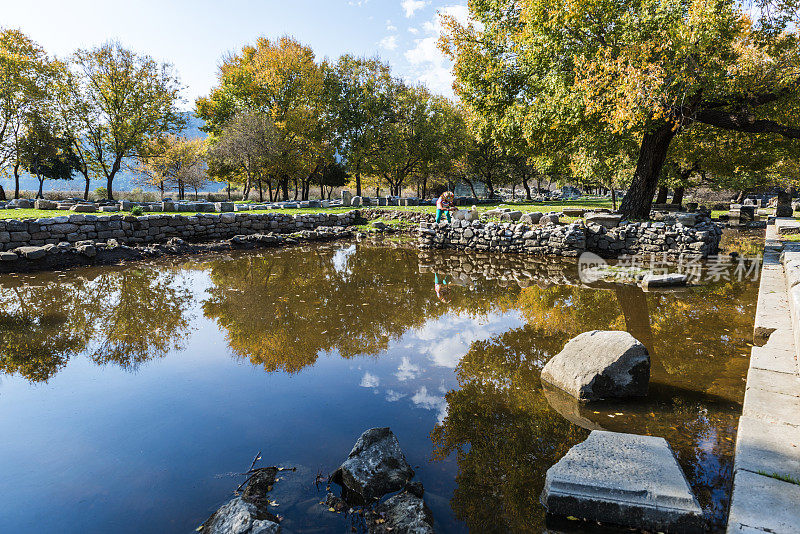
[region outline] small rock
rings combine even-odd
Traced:
[[[540,379],[568,393],[582,401],[592,401],[610,398],[645,396],[648,389],[650,373],[650,359],[647,349],[629,333],[620,331],[589,331],[581,334],[570,340],[561,352],[552,358],[542,370]]]
[[[586,215],[585,219],[587,223],[592,223],[597,224],[606,228],[613,228],[618,227],[622,219],[622,215],[601,213],[591,213]]]
[[[369,534],[433,534],[433,516],[430,510],[420,497],[407,490],[380,504],[368,520]]]
[[[640,284],[643,289],[647,290],[655,288],[680,287],[686,286],[688,279],[687,275],[676,273],[669,274],[648,274],[642,278]]]
[[[344,497],[350,501],[364,500],[368,502],[381,497],[387,493],[399,490],[414,476],[414,471],[405,459],[397,439],[388,427],[368,429],[359,437],[347,459],[332,475],[332,480],[348,491],[343,491]]]

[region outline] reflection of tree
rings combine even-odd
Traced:
[[[0,293],[0,370],[7,373],[17,373],[31,381],[46,381],[65,365],[70,357],[80,352],[85,348],[86,340],[82,335],[71,328],[70,319],[74,306],[72,295],[74,288],[66,288],[55,283],[41,285],[30,285],[16,284],[4,288]]]
[[[233,261],[213,261],[208,265],[214,285],[203,305],[204,313],[226,330],[229,346],[234,353],[270,371],[281,370],[295,372],[315,362],[319,353],[334,350],[346,358],[361,354],[376,354],[387,348],[390,340],[452,310],[481,313],[496,305],[496,301],[455,287],[447,304],[439,302],[433,289],[433,276],[421,276],[416,271],[418,261],[415,250],[363,247],[348,258],[348,270],[336,269],[334,258],[337,246],[319,246],[308,249],[290,249],[258,256],[248,255]],[[492,295],[501,297],[508,291],[492,289]]]
[[[558,340],[542,330],[531,325],[502,334],[489,341],[475,342],[457,367],[460,389],[447,393],[447,417],[432,433],[435,457],[443,459],[455,451],[459,467],[456,490],[450,503],[457,518],[464,521],[472,532],[541,532],[543,525],[543,516],[538,502],[546,470],[572,446],[586,438],[588,432],[571,424],[550,409],[542,393],[539,381],[539,371],[547,357],[542,348],[554,346]]]
[[[164,270],[133,268],[118,272],[101,275],[91,287],[91,299],[98,306],[91,312],[92,337],[91,358],[99,364],[114,363],[124,368],[134,369],[141,363],[156,357],[164,357],[171,349],[179,350],[183,346],[182,342],[189,330],[189,321],[184,312],[191,302],[192,294],[187,287],[176,285],[174,273]]]
[[[723,524],[731,472],[732,448],[743,385],[735,363],[751,332],[756,284],[722,283],[696,288],[684,293],[644,293],[635,287],[611,291],[562,286],[524,288],[506,304],[509,309],[517,308],[529,323],[487,341],[475,341],[456,369],[461,389],[447,393],[447,418],[431,432],[437,459],[455,453],[460,468],[451,505],[455,513],[473,532],[542,531],[543,511],[538,501],[546,470],[572,446],[586,437],[588,431],[569,422],[562,414],[587,427],[668,437],[712,524]],[[648,399],[634,403],[605,403],[589,407],[557,405],[559,413],[551,409],[539,382],[539,370],[571,337],[589,329],[626,329],[649,346],[653,354],[653,383]]]
[[[98,364],[113,363],[130,369],[149,359],[165,355],[170,349],[179,347],[181,338],[188,332],[189,324],[185,311],[191,300],[191,291],[175,283],[175,275],[168,269],[145,268],[85,271],[91,279],[74,272],[60,278],[46,272],[30,277],[23,281],[7,279],[0,290],[0,371],[19,374],[32,381],[44,381],[50,378],[75,355],[85,352]]]

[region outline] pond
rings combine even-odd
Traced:
[[[390,425],[422,484],[439,532],[540,532],[546,519],[539,498],[546,470],[594,428],[662,436],[670,442],[709,519],[718,527],[724,520],[732,472],[732,454],[744,390],[758,283],[717,268],[702,285],[677,292],[645,293],[633,286],[581,287],[575,262],[418,251],[402,241],[333,244],[53,273],[0,276],[0,517],[7,532],[191,532],[232,495],[255,455],[262,450],[262,464],[298,468],[283,475],[271,494],[287,532],[343,532],[350,520],[319,505],[326,488],[315,484],[316,476],[334,471],[366,428]],[[645,400],[580,406],[540,385],[539,369],[574,335],[593,329],[624,329],[645,343],[653,356],[651,393]]]

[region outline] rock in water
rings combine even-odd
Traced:
[[[557,463],[548,470],[541,500],[549,513],[564,516],[573,516],[588,520],[654,531],[688,533],[703,532],[704,524],[702,511],[668,443],[662,438],[610,432],[593,430],[587,440],[575,446]]]
[[[368,521],[369,534],[433,534],[433,515],[421,497],[411,490],[406,490],[382,503],[375,510]]]
[[[642,278],[641,283],[642,288],[646,290],[656,288],[685,287],[689,278],[686,275],[678,273],[664,274],[654,274],[650,273]]]
[[[644,396],[647,394],[650,372],[650,357],[645,346],[628,333],[620,331],[589,331],[581,334],[570,340],[561,352],[552,358],[544,367],[541,374],[541,380],[563,390],[582,401],[590,401],[613,398]]]
[[[356,442],[347,459],[332,475],[332,479],[348,491],[342,494],[349,500],[357,502],[358,498],[368,502],[379,498],[387,493],[402,489],[414,475],[414,471],[405,459],[397,439],[388,427],[370,429],[364,432]]]
[[[198,530],[204,534],[278,534],[281,530],[277,517],[268,512],[269,502],[267,494],[275,483],[277,468],[264,468],[258,470],[250,480],[241,497],[236,497],[224,505],[211,516]]]

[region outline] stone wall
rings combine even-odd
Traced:
[[[722,231],[720,227],[707,218],[699,218],[690,225],[678,222],[623,222],[618,226],[609,228],[596,224],[587,224],[583,221],[564,225],[554,224],[536,225],[455,220],[451,223],[421,223],[418,231],[420,248],[451,248],[464,250],[510,252],[569,257],[576,257],[587,251],[609,258],[632,255],[662,254],[702,258],[717,254]]]
[[[114,215],[94,215],[74,214],[61,217],[20,220],[10,219],[0,220],[0,251],[7,251],[26,246],[41,246],[49,244],[74,243],[90,240],[99,241],[114,239],[121,243],[130,244],[158,243],[176,237],[192,241],[207,241],[225,239],[238,235],[246,235],[262,233],[288,233],[321,227],[348,226],[354,224],[359,217],[358,209],[346,213],[336,214],[321,213],[292,215],[277,213],[259,214],[237,213],[183,215],[150,215],[138,217]]]

